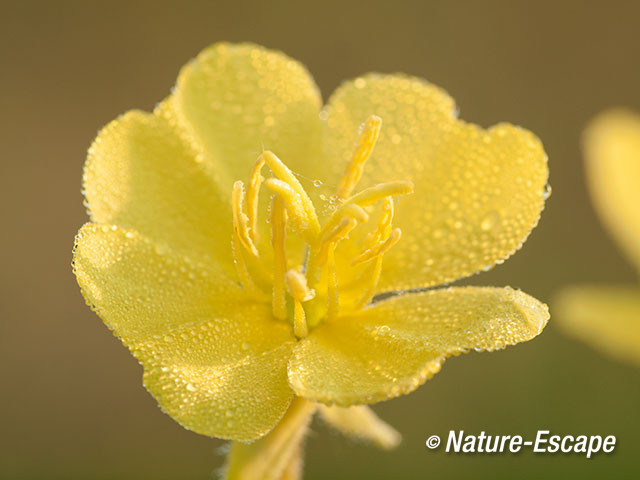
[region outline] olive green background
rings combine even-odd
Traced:
[[[525,126],[540,136],[549,155],[553,191],[540,223],[522,249],[505,264],[466,283],[516,286],[549,303],[559,286],[577,282],[633,283],[637,276],[597,221],[585,188],[579,146],[580,133],[590,117],[610,105],[640,106],[640,4],[636,2],[560,2],[348,1],[272,2],[57,1],[0,2],[0,479],[210,479],[222,463],[221,442],[185,431],[160,411],[142,387],[140,366],[85,305],[70,269],[73,235],[86,220],[79,183],[86,149],[100,127],[131,107],[149,110],[169,92],[180,66],[211,42],[247,40],[282,50],[309,67],[325,97],[343,80],[370,71],[411,73],[444,87],[457,100],[463,119],[487,126],[504,120]],[[552,320],[542,335],[531,342],[496,353],[473,353],[447,361],[442,372],[413,394],[376,406],[376,410],[404,434],[404,443],[394,452],[382,452],[345,440],[316,422],[307,445],[306,479],[537,478],[640,478],[640,370],[611,361],[563,335]],[[577,455],[503,454],[462,456],[427,450],[423,442],[432,434],[446,435],[450,429],[532,437],[539,428],[559,434],[617,435],[616,453],[588,459]]]

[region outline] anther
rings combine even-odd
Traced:
[[[310,262],[312,266],[321,266],[325,264],[327,260],[327,254],[330,248],[338,243],[347,237],[357,224],[357,221],[353,218],[345,217],[331,230],[324,233],[320,240],[318,248]]]
[[[382,200],[382,208],[383,212],[380,218],[375,232],[371,233],[368,249],[383,239],[385,239],[391,234],[391,227],[394,215],[394,203],[392,197],[387,197]]]
[[[272,245],[274,253],[274,265],[273,288],[272,309],[275,317],[284,320],[287,314],[286,306],[285,287],[285,278],[287,267],[287,262],[285,248],[285,242],[286,222],[287,218],[283,199],[278,195],[274,195],[272,199],[270,214],[271,234]]]
[[[232,213],[234,230],[240,242],[245,248],[249,252],[256,258],[258,255],[258,251],[249,234],[248,224],[248,219],[243,210],[244,186],[242,181],[236,181],[233,186],[232,195]]]
[[[350,265],[354,266],[368,261],[383,255],[391,249],[399,240],[401,236],[401,230],[397,228],[391,231],[391,233],[387,239],[374,245],[373,247],[366,250],[352,260]]]
[[[281,180],[274,178],[269,178],[264,183],[265,187],[272,191],[282,198],[289,214],[290,219],[300,231],[305,231],[309,223],[309,221],[301,198],[289,184]]]
[[[264,163],[260,158],[256,163],[251,173],[246,192],[246,200],[249,231],[254,244],[258,244],[258,230],[257,226],[258,212],[258,204],[260,188],[264,178],[261,174],[261,170]]]
[[[293,172],[271,151],[264,151],[257,161],[263,161],[280,180],[288,184],[299,196],[309,222],[309,227],[316,236],[320,229],[319,223],[315,209],[311,200]]]
[[[365,210],[360,205],[354,204],[345,204],[334,211],[327,223],[322,229],[319,236],[321,239],[323,238],[345,219],[351,218],[360,223],[368,222],[369,216]]]
[[[382,123],[382,119],[375,115],[371,115],[363,125],[351,160],[346,168],[336,193],[338,199],[343,200],[349,197],[360,179],[362,175],[366,161],[368,160],[372,153],[379,135]]]
[[[291,269],[286,272],[285,279],[288,291],[293,298],[301,302],[305,302],[311,300],[315,297],[315,291],[307,286],[307,282],[305,276],[295,269]]]
[[[412,182],[407,180],[399,180],[396,181],[378,184],[372,187],[367,188],[347,199],[345,203],[351,204],[353,203],[362,206],[370,205],[386,197],[400,195],[411,194],[414,190],[414,186]]]

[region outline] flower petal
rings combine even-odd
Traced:
[[[381,135],[357,189],[392,180],[411,180],[415,186],[415,194],[399,198],[394,225],[402,230],[402,240],[386,254],[380,286],[384,289],[405,289],[439,284],[457,279],[491,267],[508,257],[518,249],[538,220],[544,201],[548,172],[546,155],[539,140],[529,131],[507,124],[499,124],[487,130],[457,119],[454,102],[444,91],[419,79],[405,76],[372,74],[344,84],[331,97],[326,114],[326,146],[328,175],[335,179],[341,174],[353,148],[354,132],[372,113],[383,119]]]
[[[592,346],[605,354],[622,361],[640,366],[640,289],[634,286],[572,286],[564,289],[560,292],[554,306],[554,312],[557,316],[560,325],[564,328],[566,332]]]
[[[531,339],[540,333],[549,318],[547,307],[528,295],[510,288],[461,287],[428,291],[396,297],[376,303],[368,309],[339,318],[335,322],[321,324],[311,334],[296,345],[289,366],[289,381],[296,394],[320,402],[345,406],[386,400],[412,391],[440,370],[444,358],[474,349],[491,351]]]
[[[92,220],[97,223],[112,224],[135,229],[159,243],[169,245],[174,249],[213,258],[229,272],[233,269],[231,250],[231,215],[229,195],[222,195],[199,164],[196,152],[183,141],[167,120],[145,112],[131,111],[113,121],[100,132],[89,151],[84,173],[84,190]]]
[[[640,183],[640,115],[622,109],[606,112],[597,117],[585,132],[584,141],[584,148],[589,185],[595,205],[604,223],[611,231],[625,252],[640,270],[640,191],[638,187]]]
[[[319,115],[322,102],[318,89],[304,66],[283,54],[250,44],[233,45],[219,42],[207,48],[181,70],[172,98],[161,111],[173,118],[195,145],[202,149],[203,158],[215,169],[221,189],[230,192],[233,181],[247,179],[251,168],[262,151],[272,149],[294,172],[311,176],[320,166],[316,161],[320,146],[321,129]]]
[[[137,232],[116,227],[86,224],[78,234],[74,255],[74,272],[87,302],[141,362],[145,368],[144,379],[145,386],[168,414],[185,427],[202,434],[245,441],[253,440],[263,435],[275,426],[286,410],[293,393],[287,383],[286,365],[294,342],[289,326],[271,319],[269,305],[250,302],[236,284],[222,275],[211,265],[195,262],[183,255],[159,247]]]

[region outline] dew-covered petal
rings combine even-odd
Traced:
[[[395,297],[377,303],[366,309],[320,325],[296,345],[289,366],[289,382],[297,395],[324,403],[344,406],[381,401],[411,392],[437,372],[446,357],[463,353],[469,350],[490,351],[532,339],[542,331],[549,318],[547,306],[520,291],[509,288],[461,287],[428,291]]]
[[[209,264],[198,263],[181,254],[156,245],[138,232],[113,226],[87,224],[79,232],[74,253],[74,271],[86,301],[144,365],[144,384],[164,410],[183,426],[201,434],[246,441],[256,439],[269,431],[283,415],[293,396],[287,382],[286,365],[294,342],[289,326],[271,319],[269,306],[249,301],[241,289]]]
[[[603,221],[613,234],[620,245],[631,260],[640,270],[640,187],[640,123],[640,115],[626,110],[618,109],[606,112],[597,117],[586,130],[583,143],[589,184],[595,206]]]
[[[138,111],[131,111],[108,124],[98,135],[89,151],[84,173],[84,190],[92,220],[97,223],[114,224],[137,230],[157,242],[188,253],[193,256],[212,258],[229,271],[233,269],[231,257],[231,212],[228,192],[220,192],[213,181],[203,169],[195,150],[182,140],[167,120],[158,116]]]
[[[313,178],[315,169],[320,168],[318,160],[321,132],[319,113],[322,104],[319,92],[312,78],[304,66],[281,53],[250,44],[236,44],[219,43],[208,47],[182,69],[170,101],[160,110],[174,121],[202,152],[205,160],[215,172],[222,190],[230,192],[234,180],[246,181],[251,168],[262,151],[271,150],[295,172]]]
[[[391,426],[379,418],[371,408],[365,405],[358,405],[349,407],[345,407],[321,405],[319,409],[319,413],[325,421],[335,429],[347,436],[357,440],[370,442],[383,449],[391,449],[397,447],[401,440],[401,434]]]
[[[618,360],[640,366],[640,288],[633,286],[584,286],[566,287],[558,295],[553,305],[553,311],[559,325],[570,335],[581,340],[607,355]]]
[[[353,150],[354,133],[370,114],[382,117],[382,130],[373,154],[366,166],[358,189],[393,180],[411,180],[416,188],[414,194],[398,198],[394,226],[402,229],[402,240],[386,254],[380,288],[388,290],[434,285],[460,278],[491,267],[516,251],[537,222],[544,202],[548,172],[546,155],[538,138],[529,131],[507,124],[499,124],[487,130],[457,119],[454,101],[441,89],[418,79],[406,76],[372,74],[343,84],[332,96],[326,111],[326,166],[329,178],[339,178]]]

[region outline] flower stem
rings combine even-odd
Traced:
[[[288,410],[278,425],[266,436],[250,444],[233,442],[228,458],[224,480],[300,480],[302,468],[302,444],[312,417],[317,407],[315,403],[306,400],[295,396]]]

